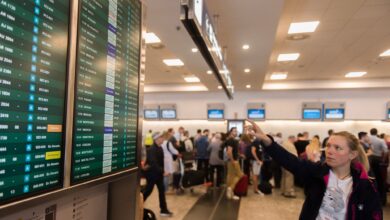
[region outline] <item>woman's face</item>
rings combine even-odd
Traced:
[[[327,143],[326,150],[326,162],[329,166],[333,168],[337,168],[347,166],[349,167],[351,162],[356,156],[356,152],[351,151],[349,147],[348,148],[347,140],[342,136],[336,136],[332,135],[329,139]]]

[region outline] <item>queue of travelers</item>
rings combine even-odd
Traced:
[[[373,128],[369,133],[362,131],[357,134],[358,138],[348,132],[335,132],[331,128],[321,144],[319,135],[314,135],[311,139],[307,131],[300,133],[296,136],[290,135],[285,141],[281,133],[265,135],[255,123],[250,122],[249,128],[244,130],[243,134],[238,135],[237,128],[232,128],[226,133],[219,132],[210,133],[209,129],[198,129],[196,135],[190,137],[189,132],[181,126],[176,133],[172,127],[163,132],[153,132],[149,130],[144,139],[146,154],[142,163],[147,185],[143,191],[145,201],[149,197],[154,185],[158,187],[161,213],[162,216],[172,216],[165,201],[165,193],[183,194],[183,187],[174,179],[180,169],[179,161],[183,160],[185,155],[192,155],[193,159],[192,169],[203,172],[202,182],[205,187],[226,187],[226,198],[239,201],[239,196],[234,193],[235,187],[243,176],[248,176],[254,194],[264,196],[260,185],[272,183],[272,188],[280,188],[281,195],[287,198],[296,198],[296,186],[304,188],[306,199],[301,212],[301,219],[340,219],[340,216],[347,216],[348,220],[353,215],[363,217],[357,219],[381,219],[382,214],[381,205],[386,205],[386,195],[390,181],[390,175],[386,175],[387,167],[389,161],[390,135],[378,135],[377,129]],[[366,208],[360,209],[360,204]],[[336,206],[331,202],[338,202]]]

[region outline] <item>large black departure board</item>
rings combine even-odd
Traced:
[[[81,0],[79,10],[78,43],[74,123],[72,169],[72,184],[98,177],[129,168],[136,165],[136,148],[138,105],[139,71],[141,6],[139,0],[105,0],[99,1]]]
[[[63,139],[66,84],[69,5],[69,1],[65,0],[0,0],[0,204],[2,204],[28,196],[57,188],[62,187],[63,165]]]

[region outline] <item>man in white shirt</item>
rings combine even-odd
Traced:
[[[370,166],[371,170],[375,177],[379,193],[382,201],[382,205],[385,205],[387,199],[385,185],[385,180],[383,176],[382,177],[381,166],[384,158],[387,156],[388,150],[387,146],[384,140],[379,138],[378,136],[378,132],[376,128],[372,128],[370,131],[370,138],[372,154],[369,157]]]

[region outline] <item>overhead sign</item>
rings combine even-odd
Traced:
[[[215,75],[225,91],[229,98],[232,98],[232,94],[234,91],[234,87],[232,83],[231,76],[230,72],[226,66],[223,54],[221,47],[218,42],[215,30],[212,19],[203,0],[181,0],[182,11],[181,15],[181,19],[184,25],[194,41],[205,60]]]

